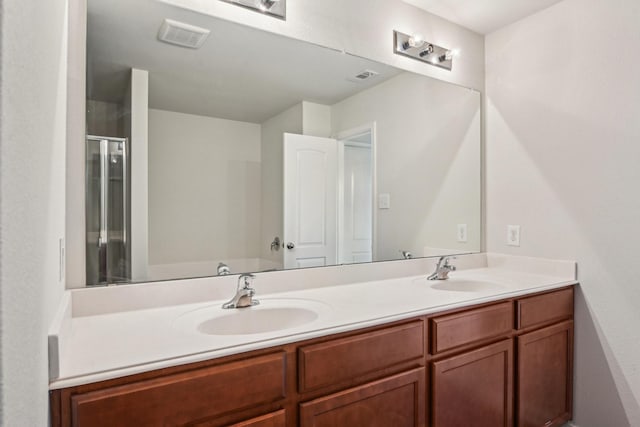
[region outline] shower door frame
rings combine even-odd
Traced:
[[[128,257],[127,243],[128,241],[128,199],[129,195],[128,186],[128,138],[110,137],[91,135],[86,135],[86,141],[87,145],[91,141],[100,143],[100,196],[98,250],[98,282],[87,285],[104,285],[109,283],[111,279],[109,272],[109,254],[108,250],[109,238],[109,208],[108,210],[110,177],[109,170],[109,143],[113,142],[122,143],[122,210],[123,214],[122,223],[122,241],[125,259]],[[91,187],[89,184],[89,173],[85,173],[85,188],[89,191]],[[85,208],[89,219],[89,210],[88,201],[91,199],[86,195],[87,205]],[[130,266],[124,271],[128,272]],[[87,273],[87,283],[88,281],[88,271]]]

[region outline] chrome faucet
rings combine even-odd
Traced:
[[[228,265],[223,262],[220,262],[217,267],[217,275],[219,276],[223,275],[227,275],[231,274],[230,267],[229,269]]]
[[[457,268],[449,263],[450,259],[455,259],[455,257],[447,256],[443,256],[439,258],[436,269],[432,274],[427,277],[427,280],[446,280],[449,278],[448,275],[451,271],[455,271]]]
[[[400,252],[404,259],[411,259],[413,258],[413,254],[412,256],[411,252],[403,250],[398,251]]]
[[[255,277],[253,274],[241,274],[238,279],[238,283],[236,295],[229,301],[221,306],[224,309],[243,308],[258,305],[260,301],[253,299],[256,291],[251,286],[252,282]]]

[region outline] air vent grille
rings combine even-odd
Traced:
[[[370,70],[363,70],[363,71],[356,75],[355,78],[361,80],[365,80],[369,78],[374,77],[379,74],[377,72]]]
[[[353,76],[347,78],[347,80],[352,82],[359,83],[364,82],[373,78],[379,75],[379,73],[375,71],[367,69],[366,69],[359,72]]]
[[[210,32],[209,30],[169,19],[165,19],[159,30],[158,39],[164,42],[180,46],[196,49],[201,47],[207,38]]]

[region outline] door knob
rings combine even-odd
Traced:
[[[294,249],[295,246],[293,242],[288,242],[286,246],[288,250]]]

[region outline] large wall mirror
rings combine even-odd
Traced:
[[[86,219],[87,284],[148,281],[356,263],[479,251],[481,242],[480,127],[480,93],[362,58],[185,10],[153,0],[88,0],[87,58]],[[197,49],[174,44],[201,44]],[[165,35],[172,43],[159,40]],[[202,41],[202,30],[209,35]]]

